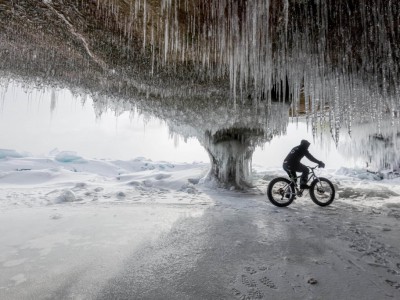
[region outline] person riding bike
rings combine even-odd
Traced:
[[[290,178],[297,182],[297,176],[296,172],[302,172],[300,180],[300,189],[308,189],[311,187],[307,183],[309,173],[309,169],[304,165],[299,162],[304,156],[313,162],[317,163],[320,168],[324,168],[325,164],[321,161],[318,160],[311,155],[308,150],[310,143],[306,140],[301,140],[300,145],[293,148],[290,152],[285,159],[283,163],[283,168],[288,174]]]

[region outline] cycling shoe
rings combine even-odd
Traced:
[[[306,184],[301,184],[300,187],[300,189],[310,189],[310,186]]]

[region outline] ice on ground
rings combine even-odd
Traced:
[[[381,180],[384,178],[383,173],[373,172],[369,172],[368,170],[358,169],[360,168],[354,169],[343,167],[341,167],[341,168],[337,170],[335,174],[338,175],[342,175],[350,177],[353,177],[362,180],[369,180],[374,181]]]
[[[24,156],[13,150],[0,150],[1,155],[8,157],[2,160],[0,170],[0,206],[5,207],[9,205],[23,205],[36,206],[78,202],[85,203],[93,201],[106,202],[123,200],[129,202],[135,202],[194,203],[207,201],[202,199],[200,186],[205,186],[205,181],[200,179],[205,178],[210,165],[203,163],[185,163],[155,162],[141,157],[127,161],[95,159],[85,159],[75,152],[54,150],[53,156],[45,157],[34,157]],[[364,205],[381,206],[383,198],[388,202],[396,202],[400,194],[400,178],[392,178],[369,172],[367,170],[342,167],[338,169],[317,169],[318,174],[331,180],[337,188],[337,198],[346,201],[361,201]],[[264,193],[270,180],[278,176],[287,176],[281,168],[267,169],[257,165],[254,169],[254,185]],[[209,182],[206,186],[213,189],[218,187]]]
[[[18,158],[23,157],[23,155],[14,150],[6,149],[0,149],[0,159],[9,158]]]
[[[72,163],[70,162],[78,163],[82,163],[87,162],[75,152],[71,151],[64,151],[59,153],[55,156],[55,160],[59,162],[66,163]]]
[[[263,298],[304,299],[313,284],[316,298],[332,299],[349,295],[355,299],[365,299],[364,295],[373,292],[373,296],[388,294],[394,298],[398,295],[400,264],[398,231],[400,216],[400,197],[399,178],[378,180],[359,169],[325,169],[317,171],[318,175],[331,179],[337,190],[337,196],[332,206],[321,208],[312,203],[307,195],[294,201],[289,208],[277,208],[267,201],[265,193],[269,181],[274,177],[287,175],[283,170],[258,167],[254,174],[254,187],[244,191],[220,189],[215,185],[202,183],[210,165],[201,163],[189,163],[154,162],[143,158],[126,161],[84,159],[85,163],[73,161],[66,163],[51,157],[16,157],[2,160],[0,166],[0,233],[0,298],[11,299],[42,298],[61,291],[68,297],[94,298],[104,292],[104,298],[117,291],[131,288],[148,293],[148,299],[156,298],[149,286],[157,291],[164,288],[167,296],[178,299],[181,294],[172,293],[178,279],[180,288],[194,283],[202,285],[201,292],[217,288],[225,298]],[[372,287],[365,293],[372,280],[382,291]],[[79,281],[73,280],[79,272]],[[351,285],[342,284],[351,280]],[[214,276],[204,276],[208,272]]]

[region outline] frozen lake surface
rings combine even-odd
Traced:
[[[259,169],[254,176],[254,188],[245,191],[225,190],[201,181],[209,166],[205,163],[178,163],[149,161],[142,158],[128,161],[96,160],[60,153],[55,157],[26,157],[10,150],[0,162],[0,298],[7,299],[242,299],[393,299],[400,297],[400,221],[400,196],[399,179],[381,180],[376,176],[359,169],[320,170],[320,174],[334,181],[338,196],[330,207],[318,207],[307,196],[297,199],[287,208],[277,208],[267,201],[265,192],[269,180],[284,173],[281,169]]]

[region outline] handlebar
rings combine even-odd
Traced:
[[[313,167],[309,166],[305,166],[308,168],[312,170],[316,170],[314,169],[319,168],[319,165],[317,165]]]

